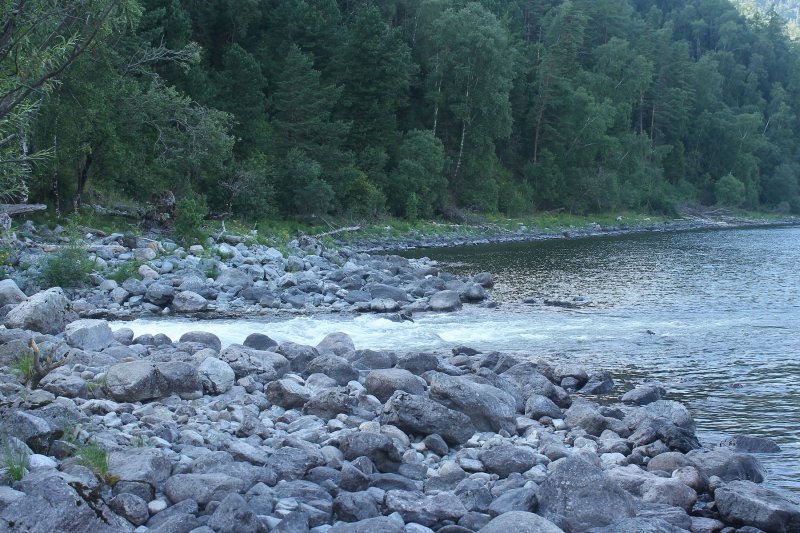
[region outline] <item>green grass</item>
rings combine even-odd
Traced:
[[[12,372],[22,378],[26,385],[32,381],[36,373],[34,362],[34,355],[27,349],[26,353],[18,360],[12,363],[11,368]]]
[[[13,448],[7,440],[3,440],[3,462],[8,471],[9,475],[13,481],[18,481],[22,479],[26,473],[29,457],[27,453],[23,450],[17,450]]]
[[[99,477],[105,480],[109,480],[109,471],[108,454],[105,448],[96,443],[86,443],[78,447],[76,455],[80,463],[89,468]]]
[[[94,267],[94,263],[88,256],[85,247],[76,243],[70,243],[45,259],[39,281],[46,287],[52,287],[75,288],[85,286],[88,281],[89,274]]]
[[[139,267],[146,262],[138,260],[129,260],[131,261],[126,261],[119,265],[112,273],[107,276],[110,279],[121,283],[130,278],[135,278],[140,280],[143,278],[139,272]]]

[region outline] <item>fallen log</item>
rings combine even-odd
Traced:
[[[362,226],[357,226],[345,227],[334,230],[316,235],[313,237],[318,238],[334,235],[344,232],[353,232],[362,229]]]
[[[43,204],[0,204],[0,213],[4,213],[10,216],[39,211],[46,210],[47,206]]]

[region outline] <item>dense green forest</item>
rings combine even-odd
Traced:
[[[349,0],[0,0],[0,190],[6,201],[43,201],[65,213],[84,203],[112,204],[128,199],[143,201],[172,190],[184,212],[224,214],[246,219],[330,214],[358,218],[388,214],[414,219],[462,209],[517,214],[562,208],[574,213],[629,210],[670,213],[683,201],[800,213],[800,53],[786,33],[786,20],[775,12],[745,17],[727,0],[386,0],[379,2]]]

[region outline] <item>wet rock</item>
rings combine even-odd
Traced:
[[[481,272],[472,277],[472,281],[479,284],[485,288],[490,288],[494,285],[493,280],[493,275],[489,272]]]
[[[586,384],[578,391],[583,394],[589,394],[596,395],[609,393],[613,390],[614,382],[609,371],[601,371],[592,374]]]
[[[195,313],[205,311],[208,306],[208,302],[203,296],[192,291],[184,290],[176,293],[171,303],[171,308],[174,312],[181,313]]]
[[[640,406],[649,404],[659,400],[666,392],[664,388],[658,385],[650,384],[645,384],[629,391],[624,394],[621,399],[625,404],[640,405]]]
[[[634,516],[635,512],[632,498],[601,469],[579,457],[566,457],[549,475],[540,487],[539,496],[539,511],[541,515],[568,531],[584,531],[592,527],[608,525],[621,518]]]
[[[769,532],[787,533],[794,531],[800,531],[800,506],[796,499],[792,499],[777,492],[760,486],[750,481],[733,481],[716,489],[714,494],[716,505],[722,519],[729,523],[754,527]]]
[[[756,458],[748,454],[737,453],[724,447],[711,450],[696,450],[689,452],[686,456],[693,464],[698,469],[708,476],[717,476],[724,481],[745,480],[760,483],[764,480],[765,471]]]
[[[469,417],[462,413],[450,409],[432,400],[397,390],[385,404],[381,418],[381,423],[394,425],[405,431],[422,435],[437,433],[452,446],[464,443],[475,433],[475,429]]]
[[[368,289],[371,299],[390,299],[396,302],[405,302],[409,301],[409,297],[405,290],[399,287],[382,284],[372,284],[366,288]]]
[[[782,450],[772,439],[755,436],[741,434],[729,437],[720,442],[718,446],[733,448],[736,452],[755,453],[776,453]]]
[[[77,319],[77,315],[71,309],[70,304],[61,288],[55,287],[38,293],[21,302],[5,316],[4,324],[6,328],[11,329],[17,328],[35,331],[40,333],[55,334],[62,332],[67,324]]]
[[[515,429],[516,399],[508,393],[488,384],[475,382],[465,377],[455,377],[440,373],[435,373],[431,379],[430,388],[431,398],[450,408],[466,414],[471,420],[476,429],[480,431],[493,431],[498,432],[502,430],[512,433]]]
[[[82,350],[91,351],[99,351],[110,345],[114,340],[113,334],[107,322],[103,320],[98,320],[85,319],[78,320],[66,325],[65,330],[65,338],[68,345]]]
[[[444,290],[437,293],[430,297],[428,305],[429,305],[430,310],[440,312],[454,311],[462,308],[462,303],[458,292],[451,290]]]
[[[531,512],[519,511],[512,511],[503,514],[493,519],[484,527],[479,531],[482,533],[507,533],[511,532],[520,533],[563,533],[563,530],[545,518]]]
[[[487,294],[483,286],[477,283],[472,282],[467,284],[459,291],[460,297],[464,302],[479,302],[485,300],[487,296]]]
[[[411,394],[421,394],[424,392],[426,385],[424,380],[406,370],[397,368],[398,369],[380,369],[370,371],[366,378],[365,383],[366,391],[378,398],[382,402],[386,402],[394,392],[399,390],[407,392]]]

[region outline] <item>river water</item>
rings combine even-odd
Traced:
[[[327,332],[344,331],[353,337],[356,347],[402,351],[440,349],[462,344],[481,349],[513,352],[524,358],[564,359],[613,372],[619,393],[642,381],[657,380],[668,389],[668,398],[686,403],[697,421],[701,442],[712,446],[728,435],[743,433],[773,438],[782,448],[782,452],[759,457],[768,469],[767,484],[800,492],[800,248],[800,228],[773,228],[654,234],[492,245],[408,252],[409,257],[426,255],[441,262],[448,270],[468,274],[490,270],[495,276],[494,298],[501,303],[495,310],[471,305],[459,313],[415,315],[415,322],[394,323],[375,315],[344,317],[330,315],[274,321],[218,321],[201,323],[181,320],[126,322],[137,334],[163,332],[175,340],[185,331],[201,329],[217,333],[224,343],[241,342],[250,332],[263,332],[277,340],[316,344]],[[577,297],[582,307],[570,309],[545,305],[544,300],[572,301]]]

